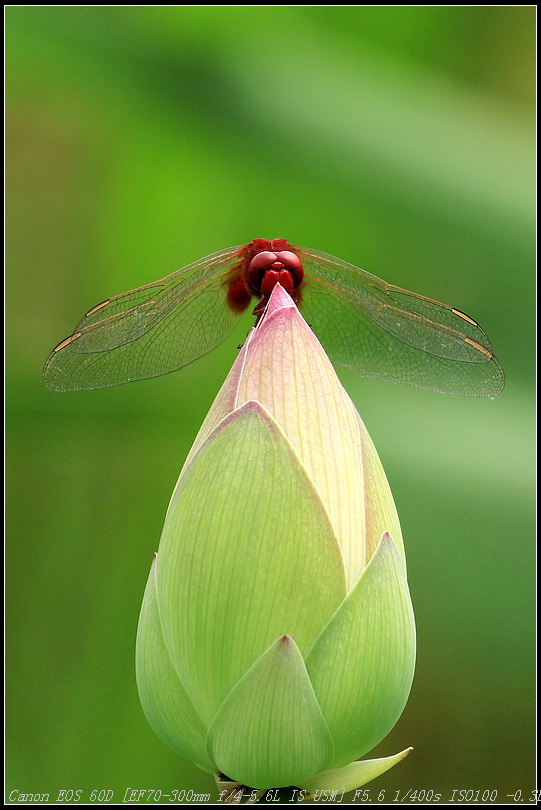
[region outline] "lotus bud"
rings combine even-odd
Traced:
[[[277,283],[262,318],[249,335],[198,434],[173,493],[144,596],[137,637],[136,664],[139,695],[148,721],[163,741],[224,783],[260,790],[293,786],[311,793],[324,789],[354,789],[387,770],[409,752],[379,760],[356,761],[381,741],[394,726],[404,708],[414,675],[415,631],[398,516],[385,474],[368,433],[318,340],[285,290]]]

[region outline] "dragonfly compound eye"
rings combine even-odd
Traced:
[[[251,260],[246,272],[246,280],[249,287],[254,295],[260,295],[262,280],[265,275],[275,264],[277,260],[277,253],[269,251],[263,251],[256,254]]]
[[[270,251],[261,251],[251,261],[249,267],[249,271],[265,271],[270,269],[277,258],[278,254]]]

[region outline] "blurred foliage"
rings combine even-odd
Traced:
[[[342,374],[385,464],[403,525],[419,638],[418,668],[410,701],[398,725],[374,755],[389,755],[411,744],[416,750],[405,762],[370,787],[372,792],[430,788],[449,799],[452,789],[498,789],[498,802],[535,786],[534,330],[535,326],[535,7],[527,6],[223,6],[12,6],[6,8],[6,517],[7,547],[6,626],[7,790],[56,795],[60,789],[113,789],[118,802],[127,788],[195,791],[216,797],[213,780],[163,746],[145,721],[135,690],[133,652],[139,606],[170,495],[190,444],[251,323],[249,317],[221,348],[175,375],[105,391],[56,396],[42,387],[41,368],[48,353],[89,307],[108,296],[153,280],[215,250],[259,237],[282,237],[338,256],[394,283],[453,304],[478,319],[488,331],[507,375],[507,389],[495,402],[445,397]]]

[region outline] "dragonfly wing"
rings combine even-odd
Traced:
[[[393,286],[387,285],[385,289],[385,300],[380,300],[381,290],[374,285],[365,284],[362,288],[376,294],[380,302],[374,314],[374,319],[383,329],[396,337],[402,342],[420,350],[436,356],[461,362],[485,363],[490,361],[493,354],[488,336],[476,322],[460,310]]]
[[[487,336],[475,321],[458,310],[388,284],[365,272],[331,256],[317,255],[302,249],[306,280],[301,301],[301,309],[331,358],[338,364],[362,375],[439,392],[471,396],[494,397],[504,388],[504,376],[500,364],[494,356]]]
[[[75,332],[59,344],[46,361],[44,372],[46,386],[55,391],[72,391],[109,387],[132,381],[161,375],[173,371],[207,353],[225,339],[234,326],[239,314],[229,308],[226,303],[227,279],[238,262],[240,248],[230,248],[186,267],[159,281],[115,297],[91,309],[80,322]]]

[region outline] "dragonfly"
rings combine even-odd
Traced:
[[[478,323],[463,311],[390,284],[353,265],[325,253],[291,245],[286,239],[253,239],[249,244],[223,249],[174,272],[164,278],[100,302],[83,316],[73,333],[60,342],[49,355],[44,368],[44,385],[57,392],[99,389],[163,375],[183,367],[214,349],[232,332],[240,316],[256,301],[253,313],[258,323],[276,283],[280,283],[293,299],[333,362],[363,376],[447,394],[495,398],[503,389],[506,377],[493,352],[490,340]]]

